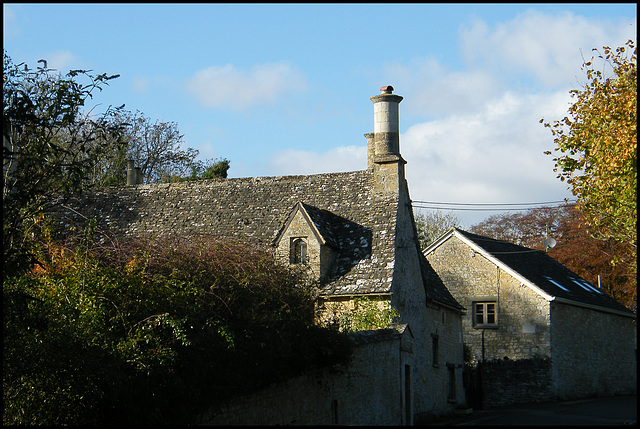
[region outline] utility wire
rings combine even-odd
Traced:
[[[413,205],[414,208],[428,209],[439,210],[462,211],[524,211],[532,209],[537,207],[521,208],[465,208],[443,207],[431,206]]]
[[[469,203],[447,202],[424,201],[416,200],[411,202],[415,208],[442,210],[467,211],[519,211],[528,210],[536,208],[541,208],[549,205],[550,204],[565,204],[570,202],[574,202],[577,200],[564,200],[526,203]],[[467,206],[465,207],[457,207],[459,206]]]
[[[414,200],[411,202],[425,204],[450,205],[455,205],[478,206],[511,206],[532,205],[539,206],[547,204],[552,204],[565,203],[568,201],[562,200],[542,202],[522,203],[469,203],[447,202],[424,201],[418,200]],[[576,201],[574,200],[570,200],[569,202]]]

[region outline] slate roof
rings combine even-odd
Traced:
[[[101,189],[75,197],[59,213],[63,224],[84,224],[84,217],[96,216],[101,227],[126,236],[151,236],[167,234],[188,235],[209,234],[235,237],[247,241],[272,246],[296,206],[300,203],[321,233],[338,251],[331,269],[322,288],[322,295],[343,295],[390,292],[394,266],[397,196],[383,196],[373,191],[373,174],[367,170],[353,172],[320,174],[316,175],[214,179],[203,181],[133,186]]]
[[[526,280],[542,295],[546,295],[547,299],[584,304],[610,310],[633,317],[634,313],[599,289],[591,284],[551,257],[544,251],[531,249],[508,242],[470,233],[457,228],[452,228],[448,234],[455,234],[476,248],[491,256],[501,264],[503,268],[509,268],[514,273]]]

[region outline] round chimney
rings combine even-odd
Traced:
[[[380,87],[381,94],[370,98],[374,105],[374,131],[375,155],[399,155],[399,103],[402,101],[403,97],[396,95],[392,93],[394,89],[391,85]]]

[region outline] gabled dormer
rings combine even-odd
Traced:
[[[331,221],[329,212],[300,202],[294,206],[289,216],[275,242],[276,254],[279,259],[291,265],[304,265],[310,270],[315,278],[320,279],[327,274],[339,249],[334,233],[334,228]]]

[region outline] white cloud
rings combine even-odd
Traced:
[[[60,71],[71,69],[77,67],[78,61],[77,57],[69,51],[57,51],[48,55],[45,59],[48,67]]]
[[[149,89],[149,79],[145,78],[134,78],[133,81],[133,89],[135,92],[142,93],[147,92]]]
[[[386,80],[393,81],[396,88],[403,88],[404,93],[412,95],[405,99],[402,106],[404,110],[430,116],[441,117],[454,113],[458,114],[475,111],[482,106],[486,99],[499,91],[502,85],[498,79],[484,71],[479,70],[465,71],[453,71],[448,69],[433,58],[427,58],[420,60],[415,60],[406,66],[395,64],[386,64],[383,73]]]
[[[452,116],[444,119],[418,124],[409,128],[401,137],[401,153],[408,162],[406,169],[412,200],[421,201],[480,203],[504,203],[553,201],[570,196],[564,184],[557,179],[553,169],[552,157],[544,154],[545,150],[553,150],[553,139],[549,130],[539,123],[539,119],[551,120],[561,118],[566,112],[569,100],[569,94],[560,92],[549,95],[518,95],[508,93],[486,104],[484,109],[476,113]],[[480,213],[475,216],[473,224],[488,215]]]
[[[231,64],[210,67],[197,72],[187,82],[187,88],[204,107],[225,109],[242,110],[253,106],[271,103],[278,99],[282,94],[306,90],[305,77],[288,63],[268,63],[254,66],[250,71],[239,70]]]
[[[490,28],[483,21],[476,21],[469,26],[463,26],[460,32],[462,51],[470,67],[488,69],[495,73],[511,75],[517,73],[533,77],[546,86],[574,84],[579,76],[579,67],[582,63],[582,54],[586,60],[592,58],[592,48],[602,48],[605,44],[614,47],[623,45],[628,39],[636,37],[636,19],[617,22],[591,20],[568,12],[552,16],[533,10],[529,10],[512,20]]]
[[[596,21],[575,15],[569,12],[553,16],[530,10],[509,21],[490,28],[485,22],[477,20],[460,28],[461,52],[466,61],[466,70],[452,70],[433,57],[417,58],[406,64],[385,64],[382,74],[385,81],[393,82],[396,88],[402,88],[403,93],[412,95],[403,101],[402,107],[405,112],[427,116],[431,118],[442,118],[452,114],[469,114],[484,108],[486,101],[516,85],[533,90],[537,88],[576,88],[587,79],[580,69],[583,59],[590,59],[593,55],[592,49],[608,45],[614,47],[621,46],[630,38],[636,38],[636,19],[618,22]]]

